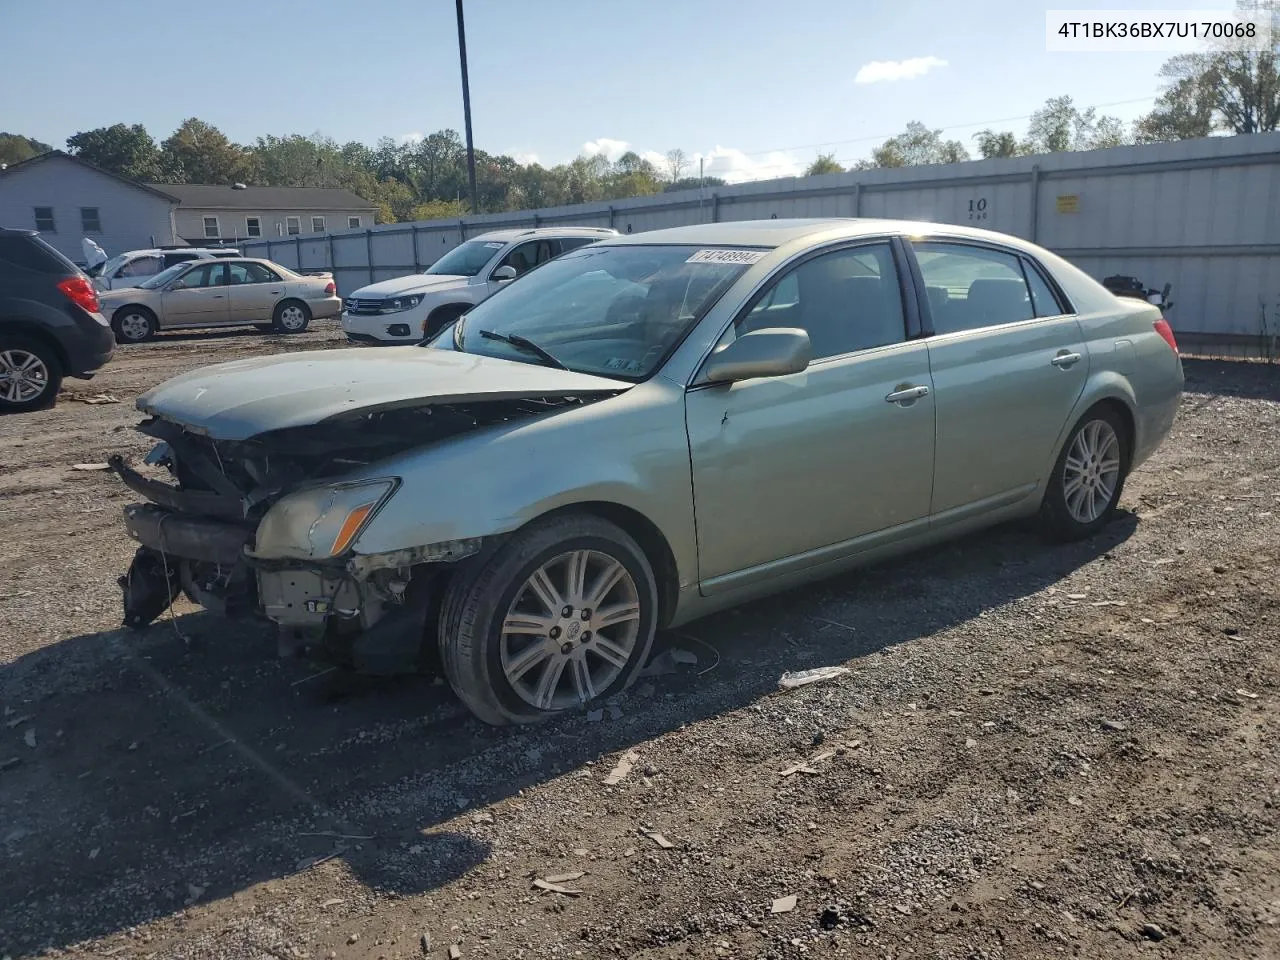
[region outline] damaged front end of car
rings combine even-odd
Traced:
[[[591,402],[599,396],[535,396],[401,406],[260,433],[244,439],[214,439],[194,424],[183,424],[155,415],[140,423],[138,430],[158,441],[144,462],[169,474],[152,476],[116,455],[108,461],[115,474],[145,501],[124,508],[125,530],[140,545],[126,574],[120,578],[126,626],[141,630],[162,615],[179,595],[217,614],[232,618],[264,616],[278,625],[280,654],[320,659],[369,673],[398,673],[421,666],[440,587],[458,561],[477,554],[492,537],[470,537],[370,554],[355,549],[362,532],[401,490],[402,478],[379,464],[464,433],[543,416]]]

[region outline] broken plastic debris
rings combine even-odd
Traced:
[[[78,471],[105,471],[111,468],[107,463],[80,463],[73,465],[72,469]]]
[[[582,890],[566,887],[553,881],[536,878],[532,884],[537,888],[546,891],[574,897],[581,896]]]
[[[644,834],[651,839],[662,849],[672,849],[675,845],[667,839],[662,833],[654,831],[644,831]]]
[[[689,651],[678,648],[669,648],[653,658],[647,666],[641,671],[641,676],[651,677],[677,673],[679,665],[697,665],[697,655]]]
[[[808,775],[816,775],[820,772],[810,765],[819,763],[830,758],[835,755],[835,751],[829,750],[820,753],[809,759],[796,764],[779,772],[782,777],[790,776],[796,773],[804,773]]]
[[[785,913],[794,910],[798,902],[798,897],[794,894],[773,900],[770,913],[776,914]]]
[[[779,684],[780,689],[792,689],[818,682],[827,681],[851,672],[848,667],[838,666],[828,666],[802,671],[784,673],[780,679]]]
[[[613,769],[605,779],[603,784],[612,786],[618,784],[630,774],[638,758],[638,754],[634,751],[627,751],[619,760]]]

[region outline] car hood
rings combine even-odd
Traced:
[[[368,285],[353,292],[350,296],[354,298],[367,298],[372,299],[387,298],[448,287],[465,285],[468,281],[467,277],[452,275],[436,275],[414,274]]]
[[[248,359],[205,367],[164,382],[137,398],[137,409],[218,440],[243,440],[267,432],[397,408],[451,403],[525,398],[588,397],[628,390],[632,383],[533,364],[433,348],[409,346],[374,349],[361,348],[312,351]]]

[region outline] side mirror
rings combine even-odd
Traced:
[[[812,357],[812,348],[807,332],[797,328],[767,328],[750,332],[737,338],[712,354],[705,368],[705,380],[715,383],[729,383],[753,378],[782,376],[800,372],[806,369]]]
[[[498,282],[503,282],[516,279],[517,275],[516,269],[510,265],[503,265],[496,268],[491,275],[491,279]]]

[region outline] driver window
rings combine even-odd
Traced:
[[[513,249],[502,261],[500,265],[512,266],[516,271],[517,277],[531,269],[538,263],[543,261],[538,259],[538,252],[539,241],[532,241],[520,245]],[[546,245],[546,240],[540,242]]]
[[[786,327],[803,329],[809,334],[815,360],[901,342],[905,339],[905,325],[898,279],[889,243],[877,243],[838,250],[808,260],[781,276],[743,317],[734,322],[735,335],[767,328]]]
[[[189,289],[204,288],[223,284],[222,275],[224,264],[220,263],[210,263],[191,270],[178,279],[177,286],[183,289]]]

